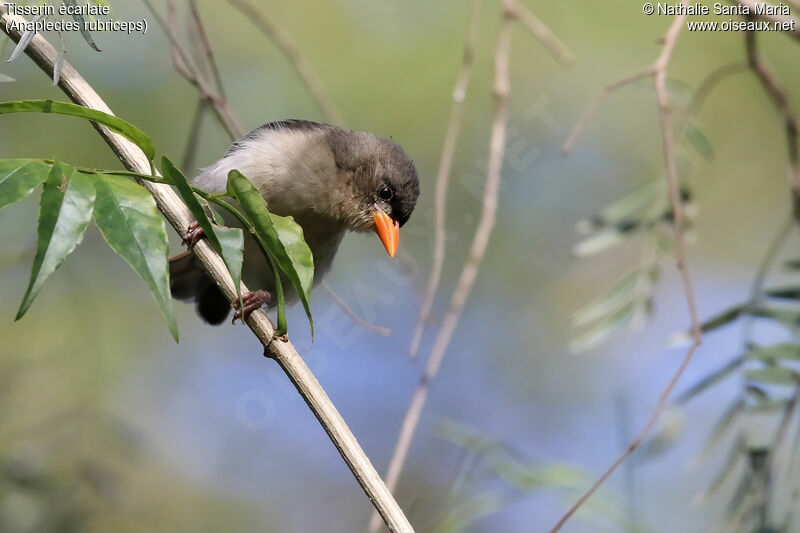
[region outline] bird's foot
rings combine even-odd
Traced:
[[[184,244],[191,248],[202,238],[204,237],[204,233],[198,222],[194,220],[188,227],[186,232],[183,236],[183,244]]]
[[[232,321],[233,324],[238,319],[243,319],[253,311],[259,308],[271,300],[271,296],[269,292],[262,290],[257,290],[242,295],[241,308],[239,300],[232,301],[232,305],[235,310]]]

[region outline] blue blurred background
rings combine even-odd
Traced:
[[[638,242],[581,261],[572,256],[576,222],[643,184],[661,178],[663,166],[654,91],[641,83],[609,97],[570,157],[561,156],[559,147],[589,101],[609,82],[642,68],[656,57],[670,18],[642,15],[639,3],[525,1],[578,57],[574,68],[564,69],[522,28],[515,28],[512,52],[509,152],[504,170],[498,219],[486,259],[428,401],[396,496],[418,531],[433,531],[451,511],[491,503],[466,531],[546,531],[578,495],[577,491],[609,464],[646,419],[685,352],[665,347],[665,339],[689,325],[679,279],[669,260],[656,287],[654,313],[642,328],[616,336],[584,354],[569,353],[570,315],[637,263]],[[80,248],[53,277],[23,321],[13,322],[34,255],[37,195],[0,212],[0,460],[35,491],[4,489],[0,496],[2,531],[363,531],[372,508],[323,431],[277,366],[262,357],[257,340],[242,326],[206,327],[188,306],[176,303],[182,342],[175,344],[144,285],[92,228]],[[300,0],[260,2],[259,7],[288,31],[313,66],[350,127],[393,137],[414,158],[422,181],[420,204],[402,235],[400,261],[389,262],[377,238],[348,236],[327,282],[361,315],[393,331],[387,338],[356,325],[322,289],[311,300],[318,333],[312,343],[301,308],[288,316],[293,340],[378,469],[385,471],[405,411],[465,258],[478,216],[491,116],[491,54],[499,17],[496,2],[483,2],[474,72],[449,200],[447,257],[441,290],[417,362],[405,356],[432,258],[433,187],[464,35],[468,2]],[[757,262],[789,208],[782,123],[751,73],[742,73],[721,84],[698,118],[714,149],[714,159],[697,162],[692,180],[698,213],[688,257],[702,317],[745,299]],[[694,499],[713,480],[727,448],[724,442],[695,469],[688,464],[702,451],[712,425],[741,387],[734,377],[690,403],[681,416],[682,432],[668,449],[654,458],[636,457],[609,480],[595,507],[568,524],[569,532],[620,531],[620,516],[648,532],[711,531],[720,521],[732,484],[701,506]],[[181,160],[198,96],[173,70],[167,40],[140,2],[110,2],[116,19],[149,19],[146,35],[96,34],[102,53],[91,51],[78,34],[64,35],[70,60],[118,114],[151,134],[159,152]],[[245,18],[224,2],[199,2],[231,104],[246,129],[283,118],[323,119],[285,59]],[[119,168],[117,160],[87,123],[66,117],[21,115],[1,118],[0,157],[48,157],[83,166]],[[745,59],[740,33],[682,33],[669,76],[695,88],[713,68]],[[504,445],[528,469],[571,465],[524,492],[507,484],[475,454],[442,437],[443,421]],[[0,67],[17,82],[0,84],[0,99],[65,98],[26,57]],[[682,389],[738,354],[740,335],[728,330],[708,335],[678,388]],[[790,41],[779,34],[761,38],[762,50],[792,93],[800,78]],[[199,142],[198,167],[216,160],[229,145],[225,134],[208,116]],[[187,20],[179,2],[181,29]]]

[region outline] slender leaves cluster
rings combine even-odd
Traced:
[[[743,334],[741,351],[719,367],[692,385],[676,399],[676,405],[681,406],[721,383],[737,378],[741,384],[738,392],[711,428],[708,439],[696,462],[700,462],[716,455],[720,443],[733,433],[733,438],[718,474],[697,500],[708,501],[738,473],[738,478],[729,507],[729,530],[763,530],[792,531],[792,512],[778,520],[772,496],[781,492],[774,489],[777,483],[789,483],[785,493],[798,494],[800,487],[796,481],[800,464],[797,460],[800,425],[796,415],[800,392],[800,286],[792,284],[773,289],[762,289],[760,275],[749,300],[714,314],[700,325],[703,333],[713,333],[740,323]],[[762,344],[754,341],[752,323],[772,324],[774,334],[784,329],[783,341]],[[747,431],[746,421],[753,421],[763,427],[764,416],[771,417],[774,429],[755,441]],[[785,262],[790,275],[800,273],[800,261]],[[670,339],[673,344],[689,341],[689,332],[681,332]],[[797,502],[789,502],[789,508],[795,506]],[[790,443],[781,445],[783,441],[792,439]]]
[[[26,30],[21,36],[10,56],[7,62],[12,62],[22,55],[29,44],[36,35],[36,31],[30,30]],[[85,28],[85,17],[76,11],[72,16],[79,26],[79,30],[86,43],[93,49],[99,52],[102,51],[96,43],[90,32]],[[61,47],[56,59],[53,72],[53,84],[56,85],[59,80],[65,57],[66,51],[63,35],[59,32],[59,37],[61,40]],[[46,19],[48,15],[41,13],[33,17],[30,22],[35,23]],[[63,0],[63,4],[73,7],[77,7],[77,0]],[[0,82],[7,81],[14,81],[13,79],[0,73]],[[107,5],[105,1],[96,1],[93,3]]]
[[[573,315],[572,324],[578,332],[570,344],[571,352],[581,352],[592,349],[623,330],[644,322],[653,310],[652,292],[658,279],[661,261],[673,253],[672,230],[673,214],[668,200],[666,180],[659,176],[631,193],[612,203],[596,214],[578,222],[576,230],[583,238],[573,247],[573,254],[580,259],[608,251],[634,241],[638,242],[642,249],[640,262],[598,297]],[[670,79],[667,83],[667,90],[678,114],[676,133],[676,160],[681,180],[680,194],[685,218],[684,227],[691,232],[695,212],[688,180],[697,166],[695,159],[704,162],[714,158],[714,148],[700,127],[696,115],[701,91],[695,92],[686,84]],[[648,80],[638,85],[644,90],[653,91],[653,84]]]
[[[140,147],[150,162],[153,175],[144,175],[126,171],[79,168],[55,161],[31,159],[0,159],[0,208],[16,203],[41,187],[40,213],[37,231],[37,247],[29,283],[16,317],[20,319],[28,310],[47,279],[80,243],[89,224],[94,221],[109,246],[128,263],[143,280],[156,301],[174,338],[179,339],[169,286],[169,246],[165,224],[150,193],[133,178],[169,184],[173,186],[191,211],[212,248],[221,255],[232,277],[241,303],[240,288],[244,246],[243,229],[225,227],[212,222],[213,213],[205,202],[211,202],[231,212],[258,243],[275,276],[279,320],[277,334],[286,333],[285,303],[282,280],[287,280],[301,299],[313,331],[309,300],[313,279],[313,258],[299,225],[290,217],[281,217],[269,213],[266,203],[247,178],[235,170],[230,173],[227,193],[239,207],[225,200],[222,195],[212,195],[193,188],[177,167],[166,157],[161,158],[162,180],[155,175],[153,162],[155,151],[152,141],[142,130],[115,116],[74,104],[44,100],[0,102],[0,114],[27,112],[51,113],[79,117],[101,124],[126,137]]]

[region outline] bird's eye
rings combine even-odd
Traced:
[[[394,197],[394,192],[392,188],[384,184],[378,191],[378,195],[380,199],[385,201],[389,201]]]

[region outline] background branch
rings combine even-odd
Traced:
[[[352,309],[342,297],[338,295],[328,283],[327,281],[322,281],[321,285],[331,298],[354,322],[368,330],[383,336],[390,336],[392,332],[391,329],[373,324],[357,313]]]
[[[530,33],[564,66],[568,67],[573,65],[575,61],[575,57],[565,44],[560,41],[557,36],[526,7],[517,0],[515,0],[509,7],[515,18]]]
[[[756,17],[774,24],[776,23],[783,24],[789,23],[793,20],[797,21],[792,16],[788,16],[776,14],[763,14]],[[764,4],[763,0],[730,0],[731,3],[747,7],[751,15],[754,16],[757,4]],[[794,23],[794,29],[784,30],[783,33],[795,39],[800,40],[800,24]]]
[[[173,64],[177,72],[196,88],[212,107],[219,120],[232,140],[240,137],[244,134],[242,127],[236,118],[226,99],[219,93],[205,80],[200,71],[183,48],[177,37],[174,1],[167,0],[167,20],[163,18],[154,7],[149,0],[143,0],[170,42]],[[210,52],[206,54],[213,62],[213,56]],[[215,65],[211,70],[216,71]]]
[[[336,106],[328,96],[321,81],[317,76],[312,67],[288,34],[278,25],[268,18],[251,3],[246,0],[227,0],[231,5],[237,9],[265,35],[281,52],[286,58],[297,74],[301,82],[309,93],[327,121],[333,124],[342,125],[344,121]]]
[[[796,115],[789,105],[787,93],[775,75],[767,66],[762,59],[757,46],[757,37],[755,31],[746,31],[745,40],[748,63],[770,99],[783,119],[787,143],[790,178],[790,185],[792,189],[795,208],[795,216],[800,221],[800,157],[798,147],[798,121]]]
[[[440,282],[446,247],[445,239],[446,203],[449,180],[463,116],[463,107],[471,77],[474,54],[474,47],[477,37],[480,3],[473,1],[470,5],[467,34],[464,43],[461,66],[453,94],[453,101],[442,150],[435,188],[434,211],[434,248],[432,269],[424,292],[419,316],[411,340],[409,354],[412,359],[417,355],[425,326],[430,318],[433,302]],[[555,35],[551,30],[523,5],[516,0],[507,6],[508,13],[539,41],[562,65],[571,66],[574,62],[574,55]]]
[[[614,82],[606,86],[590,104],[585,110],[577,123],[562,146],[562,153],[566,155],[571,152],[580,136],[588,126],[598,109],[605,101],[610,94],[621,88],[631,84],[643,78],[654,75],[653,67],[649,66],[648,68],[630,75]]]
[[[702,342],[701,331],[691,279],[686,263],[686,254],[683,233],[683,210],[675,161],[675,152],[670,100],[666,86],[667,70],[677,39],[686,19],[686,15],[678,15],[674,20],[666,34],[662,51],[652,67],[640,73],[639,78],[649,74],[653,75],[657,96],[665,169],[669,198],[673,214],[673,236],[677,268],[680,274],[690,317],[692,342],[675,373],[661,393],[657,403],[644,426],[629,445],[591,487],[558,521],[549,533],[556,533],[618,467],[642,442],[656,423],[667,404],[669,396]],[[630,77],[623,80],[629,83],[635,77]],[[682,0],[682,5],[686,6],[689,0]]]
[[[432,268],[421,304],[420,313],[412,337],[409,354],[413,359],[418,351],[424,329],[429,319],[435,295],[439,285],[445,256],[446,240],[446,210],[449,181],[464,113],[464,103],[470,83],[474,60],[474,47],[477,36],[480,10],[480,0],[472,0],[469,11],[466,36],[464,43],[460,71],[452,95],[451,111],[445,136],[435,185],[434,212],[434,247]]]
[[[193,167],[202,119],[209,106],[213,108],[219,123],[226,131],[232,142],[245,134],[238,119],[228,103],[219,69],[215,59],[212,46],[206,32],[195,0],[189,0],[191,20],[197,33],[208,69],[213,75],[216,88],[212,89],[211,81],[205,78],[201,70],[195,66],[187,67],[185,60],[187,54],[177,39],[174,4],[172,0],[167,0],[168,14],[168,21],[159,23],[170,41],[173,54],[173,64],[178,72],[190,81],[201,95],[190,129],[189,139],[183,160],[183,168],[187,170]],[[370,331],[386,336],[391,335],[391,330],[374,324],[356,313],[334,290],[329,284],[325,283],[325,290],[330,294],[333,301],[355,322]],[[315,92],[324,96],[324,100],[329,102],[321,84],[313,85]],[[148,0],[143,0],[154,15],[158,15]],[[295,51],[295,56],[305,63],[299,51]],[[335,109],[331,101],[330,107]],[[310,92],[312,88],[306,85]]]
[[[447,312],[422,376],[412,397],[410,405],[401,426],[400,433],[386,476],[386,483],[391,491],[395,489],[423,409],[431,384],[439,369],[486,252],[490,236],[495,223],[499,188],[505,148],[508,118],[509,82],[509,61],[512,30],[515,17],[512,0],[503,0],[501,11],[501,20],[495,45],[494,58],[495,75],[493,88],[494,114],[489,145],[489,160],[480,218],[467,260],[461,273]],[[369,529],[376,532],[378,523],[374,515]]]
[[[265,347],[265,355],[275,359],[297,389],[329,436],[391,532],[414,532],[412,527],[329,398],[291,342],[274,339],[274,327],[261,309],[249,314],[245,322]],[[160,211],[179,234],[183,234],[192,220],[191,213],[169,186],[144,181],[140,184],[151,192]],[[110,109],[95,91],[69,63],[64,62],[58,86],[76,103],[111,114]],[[128,170],[149,174],[150,166],[146,156],[130,141],[100,125],[96,125],[97,130]],[[230,301],[237,297],[232,280],[222,259],[204,239],[194,246],[194,252],[205,269]],[[51,77],[57,52],[41,35],[36,35],[24,52],[49,76]],[[22,17],[9,15],[4,1],[0,0],[0,24],[6,32],[8,20],[25,21]],[[7,33],[16,43],[22,37],[18,31],[12,29]],[[246,288],[242,283],[241,292],[247,292]]]

